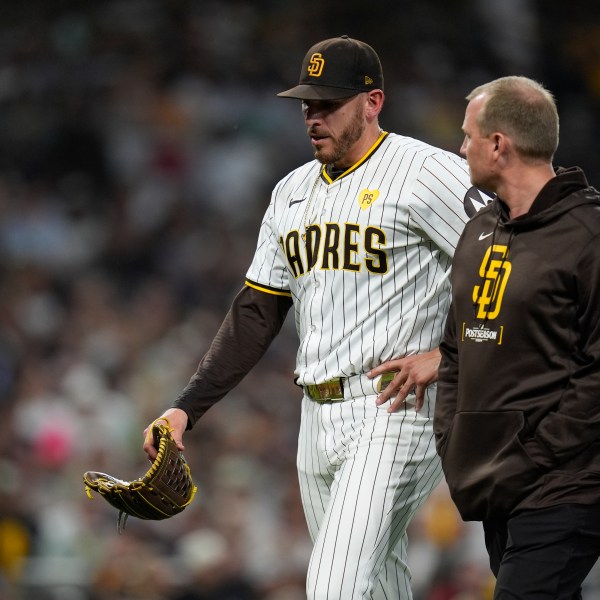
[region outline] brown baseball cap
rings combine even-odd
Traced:
[[[384,81],[382,67],[378,56],[372,46],[343,34],[342,36],[321,41],[311,47],[304,58],[298,85],[276,95],[283,97],[307,100],[333,100],[351,97],[359,93],[377,89],[383,90]]]

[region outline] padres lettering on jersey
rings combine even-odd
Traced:
[[[355,271],[360,271],[364,266],[370,273],[379,274],[386,273],[388,266],[387,252],[383,248],[386,237],[384,231],[368,225],[362,232],[359,224],[347,223],[343,224],[327,223],[322,225],[316,224],[308,226],[304,234],[295,229],[279,240],[281,246],[286,255],[289,267],[294,277],[299,277],[309,272],[314,268]]]
[[[426,351],[438,346],[450,300],[449,270],[454,249],[467,218],[463,205],[464,194],[471,186],[466,163],[456,155],[442,151],[414,139],[393,134],[382,134],[376,143],[360,161],[334,181],[328,177],[320,163],[313,161],[296,169],[276,185],[262,224],[255,256],[247,273],[247,284],[269,293],[290,294],[294,301],[294,314],[300,342],[297,358],[296,373],[299,384],[319,383],[335,377],[345,377],[364,372],[383,361],[406,354]]]

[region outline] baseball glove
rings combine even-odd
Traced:
[[[192,480],[190,469],[171,434],[170,423],[165,419],[159,419],[152,424],[150,433],[154,438],[154,443],[158,453],[151,467],[143,477],[132,481],[124,481],[104,473],[88,470],[83,477],[86,492],[89,498],[93,499],[92,491],[97,492],[113,506],[119,510],[117,525],[120,534],[124,529],[129,515],[148,520],[160,520],[169,518],[181,512],[193,499],[197,489]]]

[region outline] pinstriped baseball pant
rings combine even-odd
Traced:
[[[359,397],[341,402],[322,404],[303,398],[298,454],[298,469],[301,495],[309,531],[314,544],[307,575],[307,600],[411,599],[410,572],[406,562],[407,548],[406,529],[412,517],[441,479],[442,471],[436,452],[432,427],[434,388],[428,390],[425,405],[419,414],[410,405],[395,414],[388,414],[385,406],[376,408],[374,395]]]

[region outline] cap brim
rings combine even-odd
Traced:
[[[305,100],[331,100],[347,98],[361,93],[360,90],[336,87],[324,86],[318,85],[300,84],[286,91],[278,93],[277,96]]]

